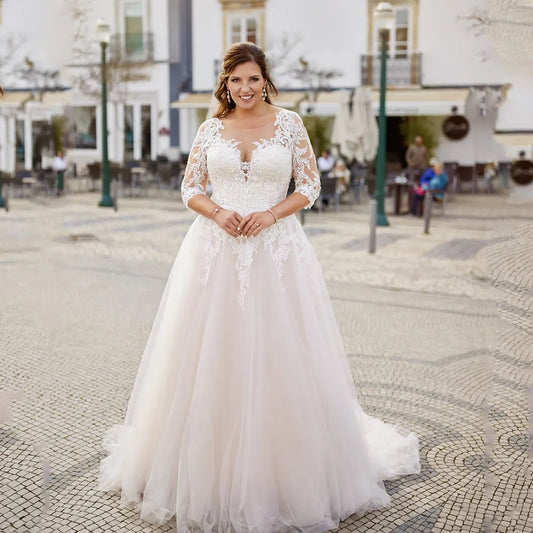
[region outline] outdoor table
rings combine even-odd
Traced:
[[[393,192],[394,202],[394,214],[396,215],[407,214],[409,211],[409,190],[412,185],[406,178],[402,176],[398,176],[392,180],[387,180],[387,186],[391,188]],[[407,203],[406,210],[402,212],[402,200],[403,196],[407,198]]]

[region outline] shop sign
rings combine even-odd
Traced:
[[[533,162],[530,160],[524,160],[526,159],[514,162],[511,168],[511,177],[514,182],[519,185],[527,185],[533,182]]]
[[[451,115],[444,120],[442,128],[444,134],[448,139],[453,140],[460,140],[464,138],[468,133],[470,128],[468,120],[464,116],[460,115]]]

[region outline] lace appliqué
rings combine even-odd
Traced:
[[[191,198],[197,194],[205,194],[208,177],[207,161],[206,152],[215,137],[218,130],[217,122],[212,118],[203,123],[199,129],[193,143],[181,187],[182,198],[185,206],[189,209],[188,204]]]
[[[295,182],[295,191],[307,197],[309,204],[305,207],[310,209],[320,194],[320,177],[316,166],[316,162],[308,134],[299,116],[281,114],[279,131],[286,131],[286,134],[290,136],[292,141],[292,150],[293,174]]]
[[[234,139],[225,139],[220,133],[224,126],[219,119],[211,119],[204,124],[195,141],[196,152],[192,150],[186,175],[187,185],[181,187],[187,201],[195,194],[206,192],[203,180],[207,180],[207,160],[213,186],[213,200],[228,209],[232,209],[244,216],[251,212],[264,210],[281,201],[285,196],[291,173],[294,177],[297,191],[309,200],[308,208],[314,203],[320,191],[320,180],[308,135],[300,118],[296,113],[282,110],[276,116],[273,138],[261,139],[253,143],[256,147],[250,155],[250,161],[241,161],[240,142]],[[251,267],[260,248],[269,253],[282,288],[286,262],[291,254],[296,254],[300,263],[308,260],[309,244],[295,217],[291,216],[264,230],[256,238],[234,238],[225,233],[214,221],[202,218],[204,245],[204,257],[202,265],[201,279],[207,283],[213,261],[223,246],[229,246],[235,258],[235,267],[239,285],[238,302],[243,311],[246,307]]]

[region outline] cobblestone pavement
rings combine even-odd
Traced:
[[[503,196],[460,196],[448,204],[446,216],[434,216],[430,235],[424,235],[420,218],[390,217],[391,227],[379,229],[377,254],[367,254],[367,206],[306,216],[305,227],[321,261],[349,356],[361,403],[369,413],[404,425],[421,435],[422,473],[386,483],[393,500],[390,508],[344,521],[341,532],[524,532],[533,530],[529,414],[533,403],[531,366],[532,352],[533,248],[532,205],[513,203]],[[0,533],[57,532],[173,532],[173,524],[158,528],[140,520],[133,510],[121,507],[119,495],[96,491],[97,467],[102,456],[101,437],[107,427],[122,420],[139,361],[174,256],[193,217],[178,201],[140,198],[122,200],[119,212],[96,208],[97,196],[88,194],[61,198],[13,199],[10,213],[0,212],[0,362],[0,447]]]

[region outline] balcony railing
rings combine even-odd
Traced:
[[[421,53],[416,52],[414,53],[404,53],[387,57],[387,86],[394,86],[421,85]],[[361,81],[362,85],[378,86],[380,82],[380,74],[381,60],[379,54],[361,55]]]
[[[116,34],[112,36],[109,47],[111,60],[120,61],[143,62],[153,61],[154,57],[154,40],[152,31],[145,33],[138,33]]]

